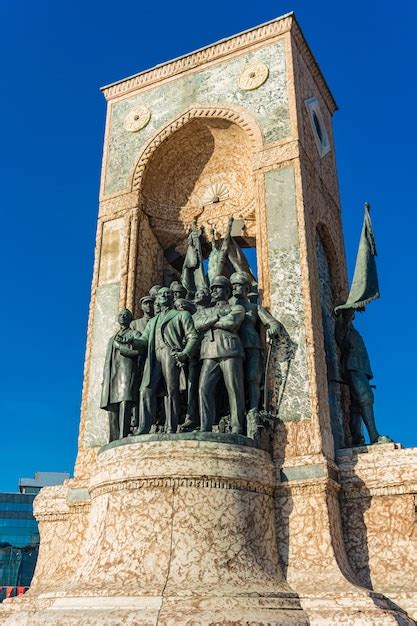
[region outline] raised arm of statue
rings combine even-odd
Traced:
[[[233,216],[229,218],[227,227],[223,242],[221,246],[220,251],[225,254],[227,254],[228,248],[230,244],[231,236],[231,232],[234,220]]]

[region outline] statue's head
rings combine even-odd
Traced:
[[[185,298],[187,294],[187,292],[185,288],[182,284],[182,283],[178,281],[173,281],[170,286],[170,289],[173,295],[174,302],[179,298]]]
[[[185,311],[192,312],[192,306],[191,302],[190,302],[184,298],[177,298],[174,303],[174,307],[178,310],[181,311]]]
[[[213,279],[210,287],[211,295],[213,301],[216,302],[225,300],[227,301],[230,297],[232,293],[232,287],[229,279],[224,276],[218,276]]]
[[[157,284],[153,286],[152,286],[150,290],[149,291],[149,295],[153,298],[155,299],[159,291],[162,287],[161,285]]]
[[[118,317],[118,321],[121,326],[123,326],[128,327],[132,321],[133,320],[133,316],[130,310],[128,309],[123,309],[119,312]]]
[[[207,307],[209,306],[211,299],[211,294],[209,289],[207,288],[201,288],[196,291],[194,299],[194,303],[197,305],[201,305]]]
[[[236,272],[231,275],[230,280],[232,286],[232,290],[233,296],[238,297],[243,297],[247,298],[250,291],[251,285],[251,280],[247,273],[241,272]]]
[[[149,317],[153,316],[154,312],[154,298],[149,295],[145,296],[140,299],[141,308],[144,314]]]
[[[158,296],[157,296],[154,301],[153,306],[154,311],[154,315],[157,315],[161,310],[161,305]]]
[[[168,307],[168,308],[172,307],[173,303],[173,295],[172,290],[166,287],[162,287],[158,292],[157,299],[160,307],[163,308]]]

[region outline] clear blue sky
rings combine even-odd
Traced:
[[[414,0],[405,0],[397,7],[390,1],[311,2],[307,0],[247,2],[234,0],[206,3],[75,0],[4,0],[0,3],[1,95],[1,197],[3,300],[0,314],[3,331],[3,354],[0,362],[2,437],[0,445],[0,490],[16,490],[18,477],[30,476],[36,471],[72,471],[76,450],[87,316],[92,268],[105,106],[99,87],[273,18],[293,9],[341,109],[333,117],[349,270],[351,278],[365,199],[370,201],[379,252],[378,263],[382,296],[357,322],[370,351],[377,387],[376,412],[380,430],[407,445],[417,445],[415,365],[417,346],[414,318],[416,307],[416,244],[417,218],[414,186],[416,179],[416,43],[417,5]]]

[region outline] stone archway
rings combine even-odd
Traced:
[[[230,216],[244,220],[245,226],[243,233],[247,245],[255,246],[256,228],[256,196],[253,166],[254,155],[262,148],[262,135],[256,123],[240,112],[212,107],[207,109],[193,108],[164,128],[147,144],[140,157],[132,179],[132,189],[138,192],[141,215],[137,244],[135,303],[156,282],[161,282],[161,276],[168,265],[163,252],[174,248],[180,254],[184,252],[188,233],[193,219],[208,232],[212,223],[221,236],[225,231],[226,224]]]

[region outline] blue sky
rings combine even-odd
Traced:
[[[76,450],[87,316],[92,269],[105,106],[99,87],[293,10],[341,109],[333,117],[349,273],[351,278],[365,199],[370,201],[379,254],[378,263],[382,299],[370,305],[356,323],[366,340],[375,375],[377,420],[381,431],[409,446],[417,445],[415,375],[416,335],[413,321],[416,308],[416,207],[414,187],[416,175],[416,83],[415,79],[417,3],[404,0],[397,12],[391,2],[278,1],[252,3],[233,0],[206,4],[191,2],[160,3],[92,1],[3,0],[0,4],[0,35],[2,94],[0,99],[2,147],[0,156],[2,180],[1,193],[3,303],[0,314],[3,330],[3,355],[0,362],[2,428],[0,490],[16,490],[18,477],[31,476],[36,471],[72,471]]]

